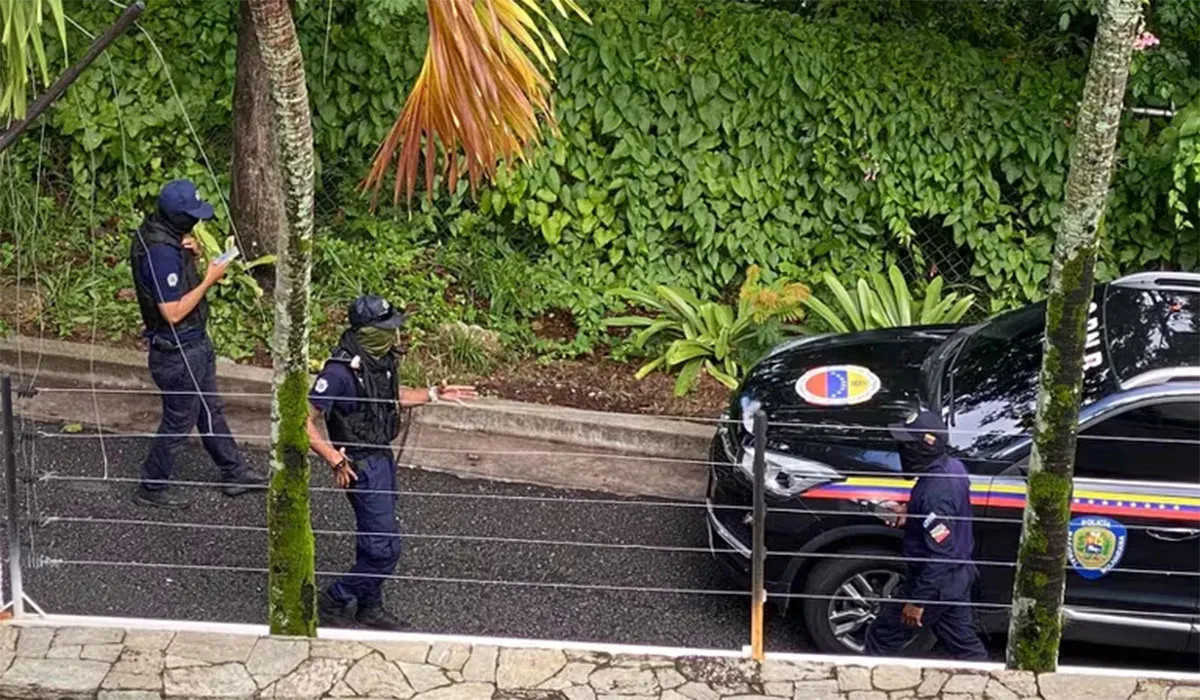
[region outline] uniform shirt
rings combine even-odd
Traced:
[[[182,251],[169,245],[155,244],[148,247],[147,254],[147,263],[142,269],[143,281],[152,292],[157,303],[169,303],[178,301],[190,290],[185,288],[183,269],[184,264]],[[200,327],[177,331],[179,343],[194,340],[202,336],[205,332]],[[162,336],[168,340],[175,342],[175,333],[168,331]]]
[[[326,363],[316,380],[310,393],[309,398],[311,405],[322,413],[327,415],[335,404],[347,401],[355,401],[358,396],[357,382],[351,369],[345,362],[330,361]]]
[[[908,597],[915,601],[944,600],[967,600],[975,569],[971,563],[974,547],[971,518],[970,481],[962,462],[944,455],[933,462],[927,470],[919,475],[911,492],[901,551],[910,561],[908,565]]]

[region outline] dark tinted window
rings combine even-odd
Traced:
[[[985,454],[1001,449],[1021,435],[1029,432],[1034,416],[1038,374],[1041,366],[1045,304],[1039,303],[997,317],[985,324],[968,339],[952,368],[953,388],[944,380],[943,387],[951,402],[953,415],[952,443],[968,453]],[[1108,394],[1115,388],[1107,362],[1101,357],[1099,362],[1085,370],[1083,404],[1087,405]],[[1092,315],[1098,330],[1098,313]]]
[[[1200,401],[1165,403],[1131,410],[1109,418],[1081,433],[1076,452],[1076,476],[1086,478],[1181,482],[1195,484],[1200,482]],[[1115,438],[1135,438],[1129,441]]]
[[[1174,291],[1148,290],[1112,287],[1108,292],[1105,304],[1105,322],[1111,360],[1120,381],[1124,381],[1143,373],[1159,369],[1189,366],[1200,366],[1200,294]]]

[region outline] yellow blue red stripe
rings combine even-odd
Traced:
[[[1080,514],[1098,514],[1171,520],[1200,521],[1200,498],[1089,489],[1075,491],[1072,497],[1072,512]],[[869,477],[853,477],[840,482],[825,485],[804,493],[805,498],[840,500],[888,500],[903,502],[908,500],[913,481],[908,479]],[[1025,489],[1023,485],[1008,483],[991,483],[975,480],[971,486],[971,501],[974,506],[1021,509],[1025,506]]]

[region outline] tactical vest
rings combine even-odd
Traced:
[[[358,400],[335,401],[325,419],[331,443],[338,448],[345,448],[347,455],[357,460],[375,454],[391,454],[391,444],[400,433],[398,402],[399,381],[394,353],[380,360],[370,360],[348,340],[348,332],[328,362],[339,362],[349,366],[356,383]]]
[[[176,235],[158,215],[154,214],[147,217],[132,239],[130,258],[134,279],[136,295],[147,336],[157,336],[172,338],[171,325],[161,314],[158,303],[160,296],[150,280],[156,279],[151,273],[147,252],[153,245],[167,245],[179,251],[182,257],[182,266],[180,284],[184,294],[196,288],[201,282],[191,251],[182,247],[180,236]],[[207,300],[202,299],[189,314],[174,326],[176,334],[183,335],[195,330],[201,333],[205,331],[208,314]]]

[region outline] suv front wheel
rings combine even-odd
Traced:
[[[857,556],[825,559],[815,566],[801,584],[804,596],[803,615],[807,630],[819,651],[836,654],[860,654],[864,652],[867,629],[878,613],[880,605],[878,599],[892,598],[899,589],[904,570],[902,562],[874,557],[895,556],[896,552],[877,548],[858,548],[838,553]],[[904,649],[905,653],[923,653],[931,650],[936,640],[929,630],[924,630]]]

